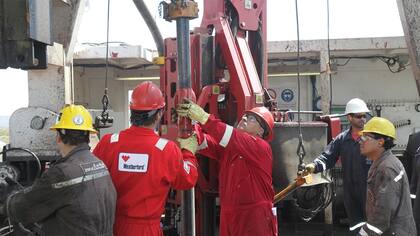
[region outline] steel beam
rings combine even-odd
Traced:
[[[66,63],[72,63],[73,57],[73,51],[76,44],[77,35],[83,14],[86,4],[86,0],[69,0],[65,1],[59,0],[53,0],[53,21],[54,23],[52,27],[53,29],[53,41],[62,44],[66,54]]]
[[[406,44],[403,38],[399,37],[383,37],[379,38],[364,38],[342,39],[330,39],[330,51],[340,51],[363,50],[371,50],[386,49],[390,50],[395,49],[406,49]],[[282,53],[293,53],[297,51],[297,41],[277,41],[273,42],[268,42],[268,50],[269,54]],[[300,52],[314,52],[323,50],[327,49],[327,40],[300,40]]]
[[[400,15],[402,24],[409,53],[411,66],[416,82],[418,93],[420,96],[420,0],[397,0]]]
[[[323,49],[320,53],[320,87],[321,105],[321,109],[324,115],[325,114],[329,114],[330,112],[331,89],[330,86],[331,80],[329,66],[329,58],[328,51],[324,50]]]

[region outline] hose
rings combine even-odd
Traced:
[[[41,163],[39,158],[35,153],[30,150],[25,148],[21,148],[17,147],[18,148],[11,148],[7,149],[5,148],[1,153],[0,151],[0,155],[6,155],[7,152],[12,151],[23,151],[28,153],[34,158],[37,165],[37,170],[36,177],[40,177],[41,175],[42,168],[41,167]]]
[[[159,56],[164,56],[164,45],[162,36],[157,25],[148,9],[143,0],[133,0],[133,1],[148,27],[154,39],[158,52]]]
[[[25,148],[21,148],[17,147],[18,148],[12,148],[6,149],[5,147],[1,153],[0,151],[0,155],[3,155],[3,153],[6,157],[6,153],[10,151],[23,151],[28,153],[34,158],[37,165],[37,170],[36,177],[40,177],[42,169],[41,167],[41,163],[39,158],[35,153],[30,150]],[[9,225],[2,228],[0,228],[0,236],[5,236],[10,234],[13,233],[13,225]],[[19,222],[18,225],[19,228],[28,235],[35,235],[33,232],[26,228],[23,224]],[[8,232],[2,233],[5,230],[9,230]],[[21,186],[17,181],[16,183]],[[14,182],[16,181],[11,180]]]
[[[317,213],[325,209],[332,201],[334,193],[334,188],[333,183],[327,183],[298,189],[295,193],[295,204],[298,210],[299,217],[306,222],[310,221],[314,217],[315,217]]]

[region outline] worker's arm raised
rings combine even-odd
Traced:
[[[207,122],[209,115],[208,113],[204,111],[204,109],[190,100],[186,99],[184,99],[183,103],[182,103],[177,106],[177,112],[179,116],[183,117],[187,117],[191,119],[192,120],[197,121],[201,124],[205,124]]]

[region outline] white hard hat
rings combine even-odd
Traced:
[[[347,115],[353,113],[367,113],[371,111],[367,108],[367,107],[366,103],[361,99],[357,98],[353,98],[348,102],[346,106],[345,113]]]

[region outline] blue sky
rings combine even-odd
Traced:
[[[396,0],[330,0],[330,38],[350,38],[373,37],[402,36],[403,34],[397,7]],[[110,41],[121,41],[133,45],[140,44],[149,48],[155,48],[153,40],[139,13],[131,0],[111,0],[110,21]],[[0,70],[0,116],[9,115],[18,108],[27,106],[28,102],[26,71],[7,69],[9,70]],[[268,8],[268,41],[289,40],[296,40],[295,4],[293,0],[267,0]],[[299,0],[300,39],[321,39],[327,37],[327,11],[326,6],[327,0]],[[106,41],[106,0],[88,0],[88,5],[84,14],[78,37],[78,43],[93,42],[97,43]],[[160,18],[157,10],[160,0],[145,0],[152,14],[155,18],[164,37],[174,37],[176,32],[175,23],[167,22]],[[191,22],[191,29],[199,24],[200,20],[196,19]],[[202,9],[202,0],[199,0],[199,8]]]

